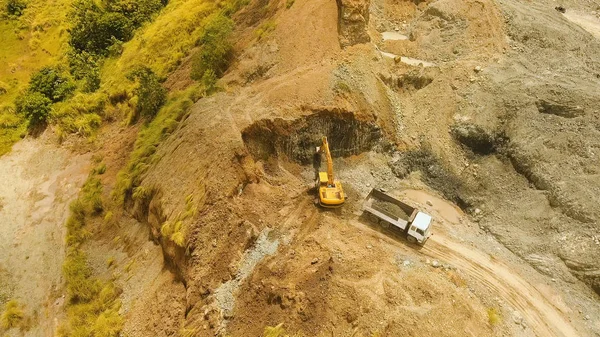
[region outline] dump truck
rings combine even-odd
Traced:
[[[432,217],[425,213],[389,195],[378,189],[372,189],[365,199],[363,206],[363,211],[371,221],[378,223],[385,228],[393,227],[401,231],[406,237],[409,242],[414,243],[424,244],[431,234]]]

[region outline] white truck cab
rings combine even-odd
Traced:
[[[401,230],[405,234],[408,241],[412,243],[424,244],[431,234],[432,218],[431,216],[381,191],[373,188],[363,203],[363,211],[369,214],[372,220],[380,224],[385,228],[392,226]]]
[[[432,217],[428,214],[419,211],[412,222],[408,231],[408,235],[412,236],[421,244],[425,242],[429,237],[431,233],[431,229]]]

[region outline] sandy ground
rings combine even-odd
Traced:
[[[90,155],[75,155],[50,143],[43,136],[38,139],[24,139],[14,146],[12,152],[0,158],[0,252],[0,286],[1,302],[14,298],[23,304],[26,317],[31,319],[31,328],[23,336],[53,336],[64,301],[62,295],[62,266],[65,245],[64,240],[65,230],[63,225],[68,215],[68,204],[76,195],[88,175]]]
[[[474,282],[483,286],[504,300],[512,309],[516,311],[515,316],[521,314],[524,320],[538,336],[572,336],[585,335],[577,332],[576,326],[572,324],[569,315],[573,313],[571,309],[564,305],[560,295],[548,296],[542,292],[526,273],[527,267],[524,263],[518,264],[515,256],[505,251],[495,255],[488,254],[479,247],[481,240],[475,244],[461,240],[462,231],[473,227],[459,210],[449,211],[453,205],[433,196],[427,196],[426,192],[409,190],[402,193],[409,199],[423,202],[423,196],[433,204],[429,211],[436,215],[437,223],[436,233],[419,252],[432,258],[436,258],[455,266]],[[448,233],[449,229],[454,232],[454,237]],[[457,226],[463,226],[457,232]]]
[[[592,37],[584,30],[572,24],[544,0],[525,5],[516,1],[371,1],[370,43],[339,50],[333,2],[299,2],[269,18],[279,23],[269,37],[260,42],[240,41],[240,57],[223,80],[228,90],[198,102],[180,128],[158,148],[159,158],[141,184],[157,191],[148,210],[165,215],[182,213],[186,195],[193,195],[200,215],[191,222],[187,250],[174,251],[166,239],[161,242],[168,261],[174,261],[185,281],[186,315],[172,318],[200,335],[260,336],[265,326],[284,323],[289,332],[313,336],[370,336],[377,331],[384,336],[418,335],[445,336],[589,336],[600,331],[600,309],[596,295],[578,279],[561,277],[532,268],[521,251],[547,253],[550,230],[540,230],[547,217],[561,211],[498,154],[486,152],[485,134],[472,137],[483,142],[482,154],[463,148],[451,131],[454,123],[490,116],[490,125],[503,124],[523,86],[538,78],[522,67],[543,66],[557,57],[550,55],[540,59],[537,47],[558,51],[569,47],[558,41],[549,49],[545,41],[557,34],[539,20],[547,20],[556,31],[573,35],[575,44]],[[403,238],[364,221],[359,203],[373,186],[397,193],[409,189],[404,195],[437,218],[434,238],[421,249],[408,245]],[[315,174],[301,159],[326,134],[334,150],[336,171],[351,199],[343,209],[330,212],[314,208],[308,188]],[[524,122],[507,127],[507,135],[519,140],[514,130],[530,135],[529,121],[548,117],[536,110],[533,96],[514,106],[514,115]],[[475,180],[475,190],[490,195],[460,195],[460,186]],[[496,77],[510,91],[501,95],[485,79]],[[580,114],[580,107],[557,109],[539,100],[562,115]],[[149,224],[158,234],[161,223],[149,216],[140,220]],[[393,32],[408,38],[382,40],[382,32]],[[489,323],[488,311],[499,310],[499,322]],[[404,171],[393,168],[395,162],[407,164]],[[567,224],[566,219],[557,215],[555,222]],[[416,155],[407,158],[405,152],[418,150]],[[400,58],[381,57],[384,51]],[[447,199],[461,205],[467,215]],[[536,34],[527,34],[535,23]]]
[[[579,11],[568,10],[564,15],[567,19],[577,24],[594,36],[600,40],[600,17],[598,14],[594,15]]]
[[[85,246],[97,274],[114,279],[123,292],[124,333],[132,337],[169,336],[184,332],[197,336],[259,336],[267,325],[284,323],[289,332],[313,336],[475,336],[592,336],[600,332],[600,305],[597,297],[558,260],[555,237],[584,226],[566,226],[598,213],[594,197],[577,192],[595,184],[594,153],[582,153],[589,180],[564,185],[589,209],[583,213],[563,200],[562,189],[551,188],[560,179],[549,179],[527,165],[512,166],[538,157],[518,148],[533,149],[528,137],[539,127],[540,138],[565,127],[579,128],[579,118],[588,118],[587,128],[593,127],[592,100],[580,107],[552,89],[562,77],[544,69],[550,64],[570,65],[559,73],[588,83],[578,86],[593,96],[594,49],[578,49],[586,44],[594,48],[598,25],[591,14],[569,9],[565,15],[556,12],[549,0],[525,4],[512,0],[371,1],[369,32],[373,42],[340,49],[334,1],[293,2],[262,18],[264,3],[255,1],[237,15],[277,21],[277,28],[261,41],[252,38],[256,26],[241,27],[238,59],[222,81],[227,90],[199,101],[179,128],[157,149],[158,157],[141,184],[156,192],[147,204],[135,203],[116,216],[112,227],[98,224],[94,239]],[[62,302],[52,295],[60,290],[64,229],[68,200],[74,196],[89,170],[86,156],[74,156],[41,141],[25,140],[0,161],[1,242],[0,299],[18,298],[37,323],[27,335],[49,335]],[[423,247],[409,245],[402,235],[381,228],[362,217],[361,202],[372,187],[381,187],[435,216],[434,237]],[[327,211],[314,207],[310,186],[315,173],[302,160],[322,135],[328,135],[334,151],[336,171],[351,199],[341,210]],[[105,159],[109,170],[102,177],[107,198],[135,136],[130,128],[122,140],[107,136]],[[161,225],[185,210],[189,195],[199,215],[186,221],[189,243],[179,248],[160,234]],[[451,129],[459,122],[479,121],[480,127],[461,144]],[[511,138],[513,152],[495,153],[502,144],[488,144],[484,130]],[[567,142],[564,152],[584,148],[569,140],[584,133],[552,137]],[[555,273],[531,266],[542,259],[563,270]],[[534,166],[561,177],[570,175],[534,161]],[[432,153],[406,158],[405,152],[425,149]],[[473,186],[479,193],[459,194],[461,185]],[[561,143],[544,142],[542,149],[562,149]],[[588,131],[586,141],[594,140],[597,131]],[[571,158],[563,153],[556,153],[559,162]],[[490,323],[490,310],[501,317]]]

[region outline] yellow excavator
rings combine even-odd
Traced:
[[[319,172],[319,179],[317,182],[318,186],[317,187],[319,198],[319,203],[322,207],[329,208],[334,208],[341,207],[345,201],[346,198],[343,190],[342,185],[339,181],[334,179],[333,166],[332,158],[327,140],[327,137],[322,137],[322,147],[317,149],[318,152],[325,153],[327,162],[327,172]]]

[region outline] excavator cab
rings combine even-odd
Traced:
[[[319,172],[319,178],[317,182],[317,188],[319,200],[319,204],[323,207],[328,208],[334,208],[341,207],[345,201],[346,198],[343,190],[342,185],[339,181],[334,179],[332,158],[330,152],[327,137],[322,137],[322,147],[316,149],[318,152],[325,153],[327,161],[327,172]]]

